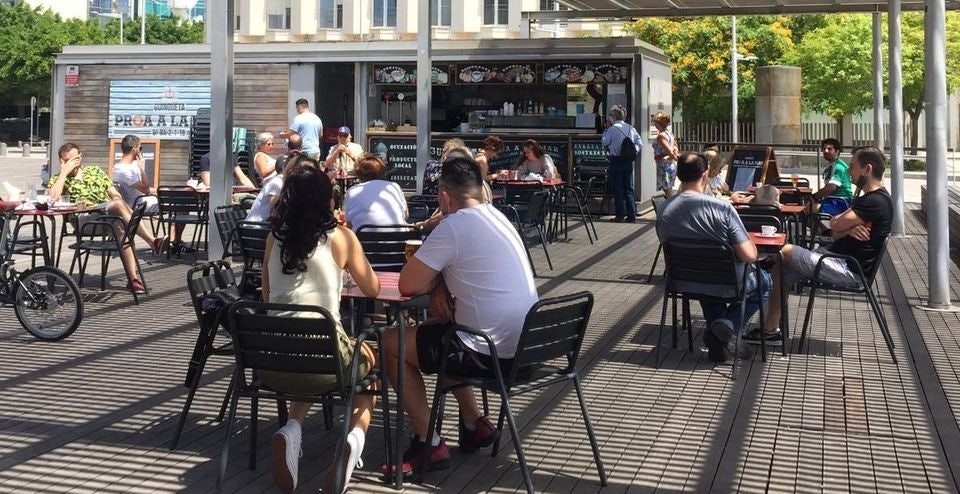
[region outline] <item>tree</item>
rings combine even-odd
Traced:
[[[862,112],[872,106],[872,78],[871,74],[872,28],[870,17],[863,15],[837,15],[829,17],[824,26],[808,32],[785,58],[786,63],[800,67],[802,76],[802,97],[806,108],[815,111],[822,112],[839,122],[846,116]]]
[[[146,18],[146,39],[148,44],[196,44],[204,42],[205,34],[204,22],[185,20],[174,17],[162,17],[149,14]],[[131,44],[140,44],[140,20],[137,18],[124,21],[124,42]],[[119,19],[112,19],[103,26],[107,40],[117,40],[119,36]]]
[[[683,109],[685,120],[690,122],[713,121],[730,118],[731,54],[730,18],[725,16],[696,18],[643,18],[628,24],[627,29],[640,39],[663,49],[672,62],[674,99]],[[745,55],[749,54],[758,57],[755,63],[740,65],[738,84],[738,99],[743,107],[741,114],[752,115],[754,94],[753,67],[777,63],[793,46],[791,18],[775,16],[738,17],[738,52]]]

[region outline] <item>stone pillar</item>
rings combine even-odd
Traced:
[[[801,71],[800,67],[782,66],[765,66],[757,68],[755,72],[756,84],[756,143],[761,144],[802,144],[801,107]],[[786,153],[778,153],[777,160],[781,169],[795,167],[798,161]]]

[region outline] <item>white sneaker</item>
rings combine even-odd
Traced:
[[[345,451],[346,457],[342,464],[344,470],[342,486],[340,493],[345,492],[352,477],[353,470],[357,467],[362,467],[363,463],[360,457],[365,443],[365,435],[355,430],[350,432],[347,437],[347,445]],[[324,493],[333,493],[334,473],[334,469],[336,465],[336,461],[328,468],[326,476]],[[339,442],[337,448],[339,451]]]
[[[298,481],[298,467],[299,459],[302,453],[301,446],[302,430],[297,422],[291,420],[273,435],[272,446],[273,476],[278,487],[287,493],[292,492],[296,489]]]

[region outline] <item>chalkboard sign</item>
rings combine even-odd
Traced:
[[[144,170],[146,175],[146,181],[150,186],[155,188],[159,187],[160,173],[160,139],[148,139],[140,138],[141,153],[145,162]],[[121,147],[121,143],[122,139],[116,138],[111,138],[109,144],[108,167],[107,174],[113,179],[113,169],[114,163],[120,160],[123,155]]]
[[[738,146],[733,148],[726,178],[726,183],[732,191],[743,191],[759,182],[765,184],[772,183],[779,175],[776,164],[773,147],[746,146]]]
[[[573,141],[572,144],[574,165],[578,165],[583,161],[587,160],[592,161],[607,161],[606,153],[600,140],[600,136],[595,140]]]
[[[402,189],[409,190],[416,190],[417,184],[417,162],[416,139],[409,137],[386,137],[374,136],[369,139],[369,151],[379,156],[385,162],[387,169],[386,178],[399,184]]]

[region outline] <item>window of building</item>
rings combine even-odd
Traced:
[[[397,0],[373,0],[373,27],[395,27],[397,24]]]
[[[484,8],[483,23],[486,25],[506,25],[508,22],[509,4],[509,0],[484,0]]]
[[[267,5],[267,28],[273,30],[290,30],[291,6],[291,0],[268,0]]]
[[[451,26],[451,0],[431,0],[432,5],[431,8],[431,26]]]
[[[556,0],[540,0],[540,11],[550,11],[569,10],[569,7],[562,4]]]
[[[319,27],[327,29],[338,29],[342,27],[342,0],[318,0],[318,11]]]

